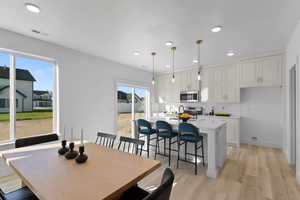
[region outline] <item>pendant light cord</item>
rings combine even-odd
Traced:
[[[175,61],[175,53],[176,47],[173,47],[171,48],[172,52],[172,67],[173,73],[172,71],[173,77],[173,79],[175,75],[174,75]]]

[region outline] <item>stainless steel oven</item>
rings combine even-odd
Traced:
[[[200,98],[199,95],[199,91],[186,91],[184,92],[180,92],[180,102],[183,103],[195,102],[199,102]]]

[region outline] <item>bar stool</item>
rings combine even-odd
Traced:
[[[151,145],[150,142],[152,140],[157,138],[151,138],[151,135],[156,133],[156,130],[154,129],[152,129],[151,123],[146,120],[142,119],[138,119],[137,122],[137,136],[139,140],[141,136],[142,137],[146,137],[146,142],[147,150],[143,150],[143,151],[147,151],[147,156],[149,159],[150,146],[155,146],[156,145]]]
[[[180,123],[178,127],[178,150],[177,169],[179,166],[179,161],[183,161],[189,163],[194,164],[195,168],[195,174],[197,174],[197,159],[198,157],[202,158],[203,167],[204,165],[205,167],[204,158],[204,153],[203,140],[203,136],[199,135],[199,131],[198,128],[191,124],[187,123]],[[183,144],[185,144],[185,159],[180,159],[180,146]],[[190,143],[194,144],[194,154],[192,153],[188,153],[187,150],[187,144]],[[195,161],[193,162],[187,160],[187,155],[190,155],[195,157]],[[199,155],[197,154],[197,150],[200,148],[201,148],[201,153],[203,154]],[[201,143],[199,147],[198,145],[199,141]]]
[[[171,150],[174,151],[178,151],[171,148],[171,145],[177,142],[177,140],[172,142],[172,138],[176,138],[178,134],[178,133],[173,131],[171,126],[168,122],[164,121],[158,121],[156,122],[156,126],[157,138],[155,148],[155,158],[156,160],[156,155],[168,156],[169,160],[169,165],[170,167],[171,157]],[[161,154],[159,150],[157,153],[157,148],[159,148],[159,141],[163,141],[162,140],[164,141],[164,154]],[[167,138],[168,140],[168,148],[166,148],[166,142]],[[168,155],[166,155],[166,149],[168,150]]]

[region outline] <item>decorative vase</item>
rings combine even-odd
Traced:
[[[79,164],[86,162],[86,161],[88,158],[89,157],[85,154],[84,153],[84,146],[83,145],[79,147],[79,154],[76,158],[75,161]]]
[[[68,159],[72,159],[76,158],[76,157],[78,154],[78,152],[74,150],[74,142],[71,142],[69,145],[70,150],[69,151],[65,153],[65,158]]]
[[[66,147],[67,141],[66,140],[62,140],[61,142],[62,146],[63,147],[59,149],[58,152],[60,155],[64,155],[65,153],[69,151],[69,148]]]

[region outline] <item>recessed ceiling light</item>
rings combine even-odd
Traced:
[[[231,51],[227,53],[228,54],[226,55],[230,57],[235,55],[235,53]]]
[[[32,29],[32,32],[36,34],[40,34],[41,32],[35,29]]]
[[[211,27],[211,32],[212,32],[216,33],[221,31],[223,27],[221,26],[216,26],[212,28]]]
[[[139,51],[135,51],[134,50],[133,55],[137,56],[141,54]]]
[[[197,59],[193,59],[193,63],[198,63],[198,60]]]
[[[167,68],[168,68],[172,67],[169,65],[164,66]]]
[[[165,45],[168,46],[172,46],[173,44],[173,42],[172,41],[169,41],[165,42]]]
[[[40,13],[40,9],[39,6],[35,5],[36,4],[26,3],[25,6],[27,10],[33,13]]]

